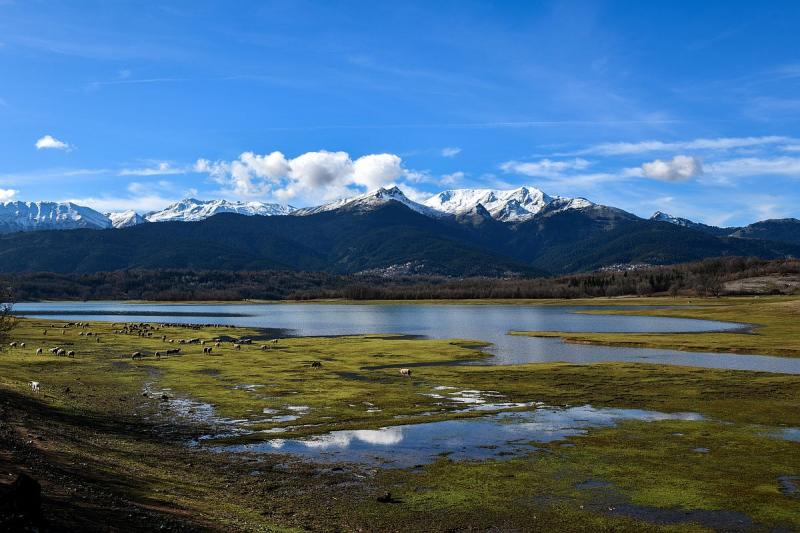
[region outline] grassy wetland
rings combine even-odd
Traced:
[[[479,339],[434,340],[393,335],[281,338],[273,342],[258,329],[151,325],[143,336],[123,322],[89,322],[82,327],[59,320],[20,318],[0,357],[0,480],[25,470],[43,484],[45,527],[68,530],[140,529],[254,531],[351,530],[428,531],[432,530],[707,531],[800,530],[800,395],[800,376],[634,363],[563,364],[537,363],[503,366],[452,364],[486,358]],[[254,453],[259,444],[279,439],[301,443],[319,436],[348,434],[374,439],[381,427],[477,423],[501,411],[507,415],[541,412],[554,418],[532,419],[548,436],[519,442],[513,454],[504,448],[479,450],[492,458],[460,458],[449,450],[410,466],[396,467],[378,462],[315,460],[281,452]],[[695,300],[686,308],[633,310],[614,308],[631,300],[588,301],[608,308],[593,312],[701,318],[750,324],[750,328],[728,333],[618,334],[515,332],[520,335],[559,336],[567,342],[718,352],[800,356],[800,299],[779,297]],[[573,408],[583,414],[634,413],[554,437],[552,422]],[[643,299],[634,303],[687,305],[686,300]],[[76,352],[73,358],[50,353],[54,346]],[[179,348],[181,354],[156,357],[154,353]],[[32,391],[30,381],[39,381],[39,393]],[[399,368],[411,368],[411,376],[400,375]],[[504,418],[500,429],[515,419]]]

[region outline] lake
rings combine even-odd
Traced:
[[[537,338],[507,335],[510,330],[534,331],[655,333],[721,331],[734,331],[747,325],[727,322],[676,318],[586,314],[579,312],[604,308],[583,306],[388,304],[137,304],[121,302],[48,302],[15,304],[14,311],[23,315],[54,319],[186,323],[209,323],[283,330],[287,335],[316,336],[380,333],[419,335],[437,339],[473,339],[492,343],[486,350],[494,356],[477,364],[502,365],[539,362],[595,363],[600,362],[634,362],[800,374],[800,359],[769,356],[691,352],[672,350],[596,346],[564,343],[558,338]]]

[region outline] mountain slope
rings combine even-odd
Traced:
[[[683,227],[694,229],[720,237],[730,235],[739,228],[725,227],[720,227],[712,226],[696,222],[685,218],[677,217],[658,211],[651,216],[650,220],[660,222],[664,222]]]
[[[385,205],[390,202],[399,203],[416,212],[429,217],[439,218],[446,214],[411,200],[397,187],[381,188],[353,197],[346,198],[315,207],[298,209],[292,214],[303,216],[338,210],[370,210]]]
[[[426,206],[436,210],[456,215],[462,214],[470,211],[480,204],[497,220],[508,222],[518,222],[530,219],[538,213],[554,199],[537,188],[521,187],[513,190],[471,189],[459,189],[442,191],[424,202]]]
[[[793,218],[787,218],[785,219],[772,219],[754,223],[738,229],[731,234],[732,237],[747,239],[759,239],[784,242],[796,244],[800,244],[800,220]]]
[[[251,216],[257,215],[264,216],[286,215],[295,210],[290,206],[260,202],[233,202],[225,200],[217,200],[203,201],[192,198],[188,198],[169,206],[163,210],[150,212],[144,215],[144,219],[150,222],[183,221],[185,222],[202,220],[220,213],[233,213]]]
[[[120,228],[132,226],[147,222],[147,220],[136,212],[132,210],[127,211],[107,213],[106,216],[110,221],[114,228]]]
[[[20,233],[0,236],[0,272],[36,271],[69,272],[91,272],[135,268],[176,268],[246,270],[281,269],[350,272],[387,267],[411,261],[424,265],[426,272],[459,275],[498,275],[508,271],[528,271],[522,263],[483,249],[470,242],[469,236],[456,224],[451,224],[419,214],[396,202],[390,202],[369,210],[337,210],[306,216],[256,217],[222,214],[194,223],[167,222],[158,224],[146,224],[102,232],[87,231]]]
[[[15,201],[0,203],[0,233],[4,233],[59,229],[73,229],[80,228],[103,229],[111,227],[111,222],[106,216],[90,208],[78,205],[71,202],[60,203],[54,202],[30,202]]]

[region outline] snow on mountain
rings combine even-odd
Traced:
[[[555,201],[559,201],[559,209],[579,209],[595,205],[582,198],[572,199],[568,198],[552,197],[537,188],[524,186],[513,190],[473,189],[464,189],[446,190],[435,195],[424,202],[426,206],[441,211],[457,215],[469,212],[480,204],[497,220],[505,222],[521,222],[533,218],[545,208]]]
[[[321,206],[299,209],[292,214],[299,215],[308,215],[340,209],[361,209],[366,210],[383,205],[391,201],[395,201],[403,204],[415,211],[424,215],[439,218],[446,215],[445,213],[413,201],[408,198],[397,186],[389,188],[381,188],[356,196],[335,201]]]
[[[147,220],[136,212],[132,210],[108,213],[106,215],[114,228],[120,228],[132,226],[147,222]]]
[[[151,212],[144,215],[144,219],[150,222],[179,221],[198,221],[220,213],[235,213],[250,216],[258,215],[263,216],[286,215],[291,214],[295,209],[291,206],[253,201],[249,202],[233,202],[225,200],[215,200],[203,201],[192,198],[188,198],[169,206],[163,210]]]
[[[547,211],[550,213],[558,212],[575,209],[585,209],[598,206],[598,205],[582,197],[572,198],[566,198],[556,197],[547,207]]]
[[[11,201],[0,204],[0,233],[8,233],[22,231],[87,228],[96,229],[103,229],[111,227],[111,222],[106,216],[92,209],[69,202],[60,203],[54,202],[33,202]]]
[[[688,219],[673,216],[663,212],[657,210],[650,218],[650,220],[662,222],[667,222],[676,225],[684,227],[692,227],[699,224]]]

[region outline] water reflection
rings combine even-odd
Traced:
[[[540,408],[533,411],[505,412],[477,418],[395,426],[372,430],[354,430],[336,431],[303,439],[273,439],[253,444],[219,447],[219,451],[271,453],[288,453],[319,461],[346,462],[402,468],[432,462],[437,456],[446,455],[455,460],[474,460],[517,456],[534,451],[536,443],[546,443],[584,434],[589,428],[612,427],[623,420],[636,420],[650,422],[666,420],[698,421],[704,418],[698,413],[666,413],[635,409],[596,408],[589,405],[570,408]]]

